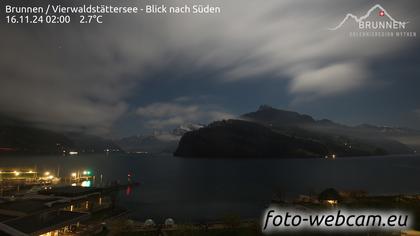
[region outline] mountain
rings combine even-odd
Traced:
[[[164,134],[156,134],[144,135],[125,137],[116,141],[117,144],[125,151],[129,153],[172,153],[176,149],[180,136],[173,135],[169,133]]]
[[[206,127],[198,130],[186,133],[182,138],[176,151],[174,156],[193,157],[208,157],[212,158],[229,157],[247,158],[256,157],[277,157],[281,156],[290,157],[320,157],[328,154],[328,150],[326,146],[318,142],[312,140],[299,138],[279,133],[274,131],[268,127],[252,122],[241,120],[226,120],[212,123]]]
[[[203,127],[203,125],[198,124],[189,123],[180,126],[171,131],[156,131],[152,134],[126,137],[115,141],[124,151],[132,153],[172,153],[176,150],[178,143],[180,139],[185,133],[199,129]]]
[[[73,141],[64,135],[54,132],[31,127],[19,126],[8,126],[0,125],[0,147],[4,150],[8,150],[15,153],[31,153],[42,154],[51,153],[49,154],[62,152],[62,150],[68,150],[73,149],[74,145]]]
[[[420,132],[412,129],[364,124],[355,127],[339,124],[327,119],[316,120],[310,116],[291,111],[280,110],[266,105],[263,105],[255,112],[245,114],[240,117],[242,118],[266,125],[278,131],[306,138],[311,138],[330,143],[333,141],[339,146],[343,139],[347,143],[360,144],[374,146],[391,154],[412,153],[415,149],[419,149],[420,143]],[[352,149],[356,146],[352,144]]]
[[[122,151],[122,148],[115,143],[114,141],[96,136],[95,135],[91,135],[80,133],[70,132],[72,133],[65,133],[65,136],[69,138],[73,143],[74,145],[74,149],[78,150],[79,152],[86,153],[92,153],[113,152],[117,152]]]
[[[330,155],[334,154],[338,156],[358,156],[413,153],[413,147],[406,144],[395,138],[395,130],[388,129],[385,134],[382,129],[362,126],[352,127],[336,123],[328,119],[316,120],[310,116],[291,111],[286,111],[263,105],[257,111],[244,114],[237,120],[218,121],[198,130],[185,133],[181,139],[175,152],[175,156],[193,157],[309,157]]]
[[[244,114],[239,117],[240,119],[258,123],[273,127],[281,127],[285,128],[298,127],[311,126],[315,125],[320,126],[327,126],[342,127],[343,125],[339,124],[327,119],[316,120],[312,117],[305,114],[301,114],[297,112],[278,109],[272,107],[267,105],[261,105],[257,111]]]
[[[265,124],[271,126],[293,126],[307,124],[312,124],[316,121],[310,116],[306,115],[302,115],[296,112],[275,109],[267,105],[261,105],[257,111],[245,114],[240,117],[242,119]]]
[[[105,149],[115,150],[116,151],[121,149],[116,144],[111,141],[92,135],[88,135],[80,133],[75,133],[52,131],[39,128],[25,122],[4,117],[0,117],[0,154],[7,151],[7,153],[26,154],[62,154],[63,152],[76,151],[80,153],[86,152],[93,153],[99,153],[104,152]]]
[[[204,127],[205,126],[201,124],[197,124],[189,123],[190,124],[185,124],[178,127],[173,130],[172,133],[173,134],[177,136],[181,136],[188,132],[199,129]]]

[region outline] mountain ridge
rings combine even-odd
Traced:
[[[80,153],[103,153],[107,150],[121,151],[120,147],[110,140],[93,135],[76,132],[64,132],[54,131],[36,127],[26,122],[5,117],[0,117],[0,154],[65,154],[74,151]]]
[[[253,155],[258,156],[264,155],[270,157],[285,155],[289,157],[315,156],[322,157],[330,155],[351,156],[361,156],[395,154],[408,154],[413,153],[413,149],[393,138],[386,137],[383,133],[373,130],[369,130],[362,127],[353,127],[340,124],[327,119],[315,120],[312,116],[291,111],[277,109],[263,104],[257,111],[244,114],[237,119],[227,120],[223,122],[217,121],[203,128],[186,133],[181,139],[174,155],[188,157],[208,157],[207,151],[216,156],[238,156],[230,147],[235,147],[236,151],[242,155],[249,157]],[[301,142],[303,140],[321,144],[320,152],[314,152],[309,148],[313,143]],[[283,140],[282,142],[274,143],[265,137],[272,137]],[[305,153],[308,155],[296,155],[291,148],[292,147],[301,154]],[[284,150],[275,148],[276,144],[282,146]],[[300,147],[295,145],[294,141],[304,145]],[[276,153],[266,152],[265,148],[271,150]],[[210,150],[219,150],[219,153]],[[196,148],[198,145],[202,150]],[[206,143],[201,142],[206,139]],[[266,143],[271,143],[267,147]]]

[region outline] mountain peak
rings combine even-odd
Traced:
[[[311,116],[307,115],[300,114],[296,112],[278,109],[272,107],[267,105],[261,105],[257,111],[249,113],[242,115],[241,118],[252,121],[265,124],[271,126],[299,125],[303,124],[314,123],[315,121]]]
[[[268,105],[264,104],[262,105],[260,105],[258,109],[258,111],[269,110],[273,110],[274,108]]]

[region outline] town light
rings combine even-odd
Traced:
[[[14,171],[15,176],[19,176],[20,174],[20,172],[16,171]]]
[[[337,203],[337,200],[327,200],[327,203],[333,206],[333,205],[337,205],[338,201]]]
[[[76,178],[77,174],[78,173],[74,172],[70,175],[74,178]]]
[[[44,174],[45,176],[49,176],[50,174],[49,170],[48,172],[47,170]]]

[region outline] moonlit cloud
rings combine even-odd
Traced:
[[[158,102],[160,103],[155,103],[142,107],[137,108],[136,113],[139,117],[143,118],[146,122],[146,123],[154,128],[164,128],[176,126],[188,123],[198,123],[207,122],[224,119],[232,118],[234,116],[224,111],[217,107],[210,105],[206,105],[186,104],[175,102]]]
[[[318,96],[326,96],[347,91],[358,88],[364,84],[367,77],[367,73],[363,66],[351,63],[344,63],[342,64],[334,64],[323,68],[305,72],[302,74],[294,78],[291,83],[290,90],[293,93],[309,93]]]

